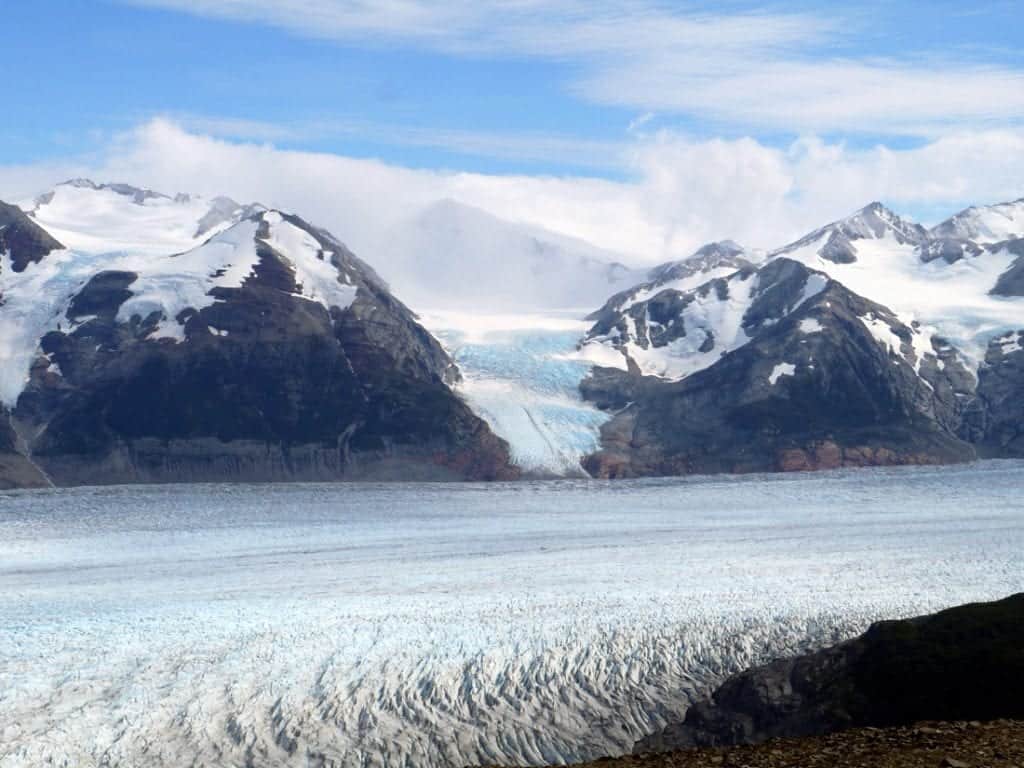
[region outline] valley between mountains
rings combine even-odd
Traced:
[[[610,478],[945,463],[1024,454],[1024,201],[971,208],[928,230],[876,203],[773,250],[753,250],[729,241],[708,244],[688,257],[643,270],[626,266],[607,250],[445,200],[381,237],[376,252],[355,254],[335,235],[293,213],[261,206],[76,179],[31,201],[0,206],[0,488],[165,482],[320,480],[507,480],[521,477],[584,476]]]

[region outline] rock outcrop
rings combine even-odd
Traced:
[[[19,207],[0,202],[0,254],[5,254],[9,260],[11,269],[15,272],[22,272],[32,263],[37,263],[54,250],[60,250],[64,246],[30,218]],[[4,266],[0,261],[0,272]]]
[[[1024,457],[1024,380],[1024,329],[1004,334],[992,340],[978,374],[977,396],[970,403],[961,431],[965,438],[978,445],[979,452],[984,456],[997,457]]]
[[[876,623],[864,635],[840,645],[798,658],[779,660],[731,677],[706,700],[691,706],[683,721],[639,742],[635,753],[686,748],[758,743],[774,738],[819,735],[857,727],[882,727],[906,725],[925,720],[974,721],[1024,717],[1024,608],[1024,593],[996,602],[965,605],[920,618]]]

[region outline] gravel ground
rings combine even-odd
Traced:
[[[1024,768],[1024,720],[1000,720],[990,722],[921,723],[911,727],[881,729],[869,728],[852,730],[821,737],[775,740],[756,746],[705,749],[600,760],[578,768],[716,768],[807,768]]]

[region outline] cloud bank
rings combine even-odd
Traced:
[[[267,143],[231,141],[199,133],[166,119],[154,119],[118,137],[99,155],[64,164],[0,167],[0,198],[22,200],[69,176],[87,175],[104,180],[123,181],[168,192],[188,191],[209,195],[223,194],[297,212],[332,231],[373,264],[373,247],[391,228],[439,199],[454,199],[504,217],[586,240],[622,255],[635,266],[683,256],[705,242],[729,237],[752,247],[774,248],[878,198],[900,211],[933,210],[945,215],[969,203],[990,203],[1024,196],[1024,132],[1014,130],[959,132],[911,149],[857,149],[811,137],[778,148],[750,139],[701,141],[668,131],[636,135],[625,154],[630,179],[619,182],[585,177],[503,176],[413,169],[341,155],[284,150]]]

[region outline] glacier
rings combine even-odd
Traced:
[[[481,764],[558,765],[628,751],[634,741],[680,716],[687,704],[734,671],[779,655],[798,652],[859,633],[873,620],[926,612],[967,601],[997,598],[1024,588],[1024,461],[1001,461],[954,467],[879,469],[818,474],[603,482],[570,480],[493,484],[218,485],[87,488],[0,493],[0,767],[41,766],[393,766],[439,768]]]
[[[509,443],[512,459],[526,474],[538,477],[586,476],[579,462],[582,457],[599,449],[599,428],[610,416],[584,401],[578,386],[593,364],[576,353],[577,344],[588,326],[582,309],[529,314],[470,314],[452,311],[428,310],[420,312],[420,321],[436,336],[458,365],[464,380],[456,388],[477,414],[486,420],[493,431]]]

